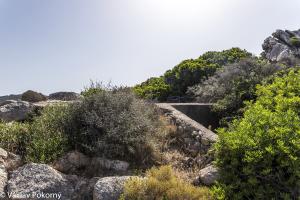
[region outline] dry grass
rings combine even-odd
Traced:
[[[199,174],[199,170],[200,170],[199,166],[196,165],[192,158],[188,155],[182,150],[182,146],[179,140],[180,140],[179,136],[178,135],[177,128],[175,125],[171,124],[168,118],[164,116],[161,116],[160,119],[163,125],[164,138],[161,141],[163,142],[162,149],[162,165],[170,165],[173,169],[176,176],[185,181],[191,183]]]

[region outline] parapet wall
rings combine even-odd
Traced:
[[[161,109],[165,116],[169,119],[171,123],[177,126],[177,130],[184,142],[186,152],[187,151],[193,155],[202,154],[206,154],[213,143],[217,141],[218,137],[215,133],[182,112],[179,110],[185,110],[186,112],[190,109],[197,111],[205,111],[202,118],[205,118],[205,116],[208,116],[208,110],[212,104],[182,103],[158,103],[157,106]],[[198,112],[196,116],[200,117],[202,112]]]

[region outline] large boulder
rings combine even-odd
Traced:
[[[296,57],[300,58],[300,50],[299,46],[300,42],[300,29],[296,31],[282,30],[276,30],[271,36],[264,40],[262,47],[264,51],[262,54],[266,58],[271,61],[279,61],[292,57]]]
[[[7,121],[5,122],[17,121],[21,121],[26,119],[30,113],[34,111],[35,107],[34,105],[28,102],[22,101],[9,100],[1,103],[0,104],[0,120]]]
[[[74,101],[79,99],[80,97],[80,95],[74,92],[58,92],[50,94],[48,98],[51,100],[55,100],[68,101]]]
[[[7,188],[7,194],[12,198],[22,198],[26,199],[30,198],[37,199],[63,199],[65,200],[72,199],[74,194],[76,194],[76,186],[80,181],[74,176],[68,176],[63,174],[59,172],[47,165],[43,164],[37,164],[31,163],[19,168],[11,173],[8,181]]]
[[[91,163],[91,159],[87,156],[77,151],[71,151],[63,156],[53,163],[53,168],[63,173],[76,174],[80,174],[82,170],[85,170]]]
[[[208,166],[200,170],[200,176],[198,177],[196,182],[209,186],[215,183],[217,180],[219,176],[219,173],[217,168],[212,165],[208,165]]]
[[[4,165],[2,164],[0,164],[0,199],[4,199],[6,196],[5,192],[5,188],[7,183],[7,172]]]
[[[77,151],[71,151],[53,163],[53,168],[63,173],[71,174],[75,174],[87,177],[92,177],[99,176],[101,177],[105,175],[124,175],[128,172],[129,164],[128,162],[117,160],[111,160],[101,157],[89,157]]]
[[[118,177],[107,177],[99,179],[95,185],[93,193],[93,200],[118,200],[123,191],[125,182],[131,178],[131,176],[120,176]]]

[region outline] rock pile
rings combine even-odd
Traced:
[[[278,30],[273,33],[270,37],[266,38],[262,46],[262,47],[264,51],[262,55],[269,60],[274,62],[283,60],[284,59],[291,57],[296,57],[300,58],[300,29],[296,31],[282,30]]]
[[[0,198],[27,199],[52,199],[75,200],[89,199],[106,200],[118,200],[122,192],[125,181],[131,177],[129,176],[97,177],[89,178],[71,174],[65,174],[49,165],[43,164],[30,163],[23,165],[20,161],[20,157],[12,154],[0,148]],[[88,157],[78,152],[70,152],[60,160],[65,159],[63,167],[68,167],[71,165],[77,167],[83,165],[82,161],[87,161]],[[127,162],[102,159],[107,163],[111,163],[107,167],[112,167],[121,170],[126,170],[128,166],[123,164]],[[84,163],[84,165],[88,165],[90,163]],[[105,166],[99,166],[103,169]],[[75,159],[70,162],[73,157]]]

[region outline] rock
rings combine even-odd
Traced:
[[[80,95],[76,93],[72,92],[56,92],[58,93],[54,93],[50,94],[48,98],[51,100],[55,100],[68,101],[74,101],[79,99],[80,97]]]
[[[97,177],[95,177],[88,180],[87,178],[85,182],[83,180],[79,188],[76,189],[76,195],[73,196],[74,199],[83,200],[81,199],[88,200],[93,199],[93,192],[95,185],[98,181],[101,178]]]
[[[87,177],[91,177],[109,175],[123,175],[127,173],[129,167],[129,163],[124,161],[116,160],[110,160],[105,158],[99,157],[93,157],[91,158],[77,151],[73,151],[68,153],[53,163],[53,168],[61,172],[69,174],[74,174]]]
[[[34,109],[35,108],[34,105],[28,102],[22,101],[9,100],[9,101],[2,102],[0,105],[0,119],[1,119],[7,122],[25,120],[29,113],[31,113]]]
[[[8,100],[17,100],[15,101],[21,100],[21,96],[23,96],[21,94],[15,95],[11,94],[13,95],[1,96],[0,97],[0,103]]]
[[[49,199],[62,199],[67,200],[72,198],[73,193],[75,193],[76,184],[79,182],[75,176],[70,177],[59,172],[47,165],[43,164],[37,164],[31,163],[19,168],[11,173],[8,181],[7,188],[7,194],[14,198],[24,198],[26,199],[31,198],[36,199],[43,195]]]
[[[123,191],[124,187],[124,183],[131,178],[133,178],[130,176],[121,176],[117,177],[107,177],[99,179],[96,184],[94,188],[93,195],[93,200],[118,200]]]
[[[73,151],[68,153],[62,157],[57,161],[53,164],[53,168],[61,172],[65,173],[78,174],[78,170],[83,169],[90,165],[91,163],[91,159],[83,154],[77,151]]]
[[[0,149],[0,165],[4,165],[4,166],[7,171],[10,171],[14,170],[19,167],[23,164],[22,159],[21,157],[12,153],[8,152],[1,148]]]
[[[0,164],[0,199],[5,198],[6,196],[5,192],[5,188],[7,183],[7,172],[4,165],[2,164]]]
[[[111,160],[99,157],[92,158],[91,165],[96,167],[99,168],[111,171],[120,172],[125,172],[127,171],[129,167],[129,163],[124,161],[116,160]]]
[[[62,104],[71,103],[71,101],[67,101],[55,100],[46,100],[48,101],[44,101],[33,103],[33,104],[36,108],[41,110],[45,107],[47,106],[51,106],[59,104]]]
[[[23,162],[21,156],[14,154],[10,152],[8,152],[8,156],[4,163],[5,166],[7,171],[12,171],[23,165]]]
[[[200,176],[197,178],[199,181],[201,183],[208,186],[213,184],[217,180],[219,175],[218,170],[217,168],[212,165],[210,165],[200,170]]]
[[[284,30],[286,31],[281,30],[277,30],[269,37],[265,39],[263,44],[262,47],[264,51],[262,54],[266,58],[271,61],[279,61],[292,57],[300,57],[300,51],[299,46],[298,46],[292,42],[292,38],[298,38],[300,43],[300,29],[296,31],[292,31]]]
[[[0,162],[2,160],[6,160],[8,156],[7,150],[6,152],[4,149],[0,148]]]

